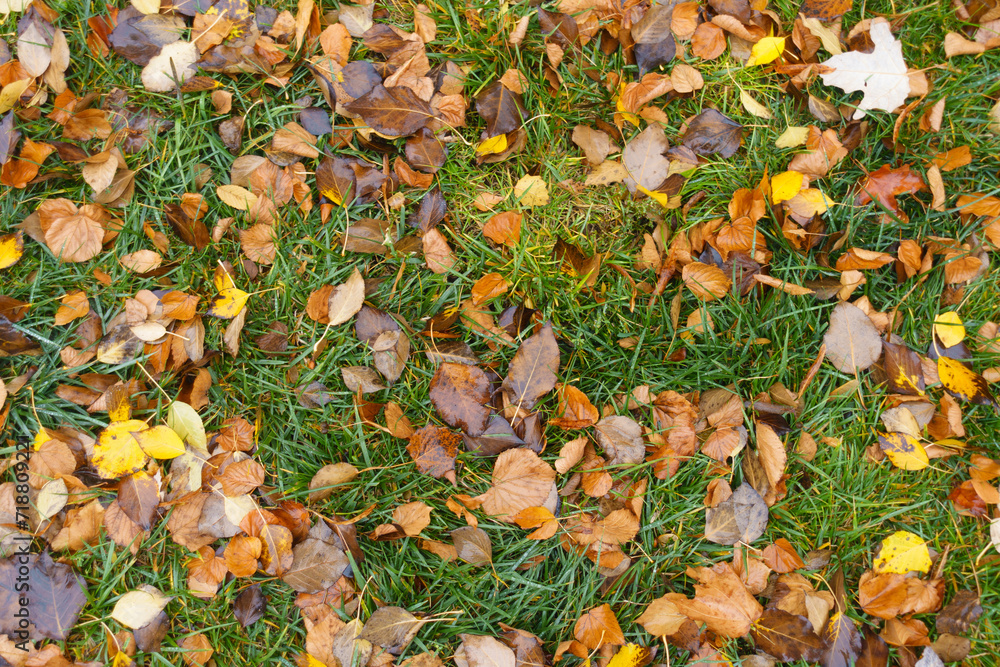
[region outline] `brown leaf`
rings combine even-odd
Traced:
[[[827,348],[826,357],[837,369],[847,373],[853,374],[866,369],[873,365],[881,355],[882,343],[877,330],[867,315],[859,307],[843,301],[835,307],[830,316],[830,327],[824,337],[824,342]]]
[[[309,502],[315,502],[326,499],[334,493],[344,490],[342,486],[347,484],[357,477],[359,473],[358,469],[349,463],[333,463],[323,467],[314,475],[309,484],[310,491]]]
[[[881,664],[876,661],[866,661],[865,656],[861,655],[862,647],[862,638],[854,621],[844,613],[838,612],[830,619],[822,633],[822,637],[826,645],[822,660],[824,665],[835,667],[855,665],[859,667],[876,667]],[[874,639],[885,649],[885,657],[889,656],[887,648],[880,638],[874,635]],[[868,633],[871,628],[865,627],[866,632],[865,641],[869,639]],[[886,667],[887,661],[883,660],[880,667]],[[875,648],[873,642],[868,645]]]
[[[713,60],[717,58],[725,51],[726,45],[726,39],[724,31],[720,28],[712,23],[700,23],[694,32],[692,39],[692,53],[698,57],[708,60]]]
[[[568,442],[561,447],[559,454],[559,458],[555,464],[555,468],[558,473],[563,474],[567,472],[582,460],[585,448],[588,442],[586,437],[580,437]]]
[[[207,636],[200,633],[185,637],[179,644],[183,650],[181,654],[184,664],[188,667],[192,667],[206,665],[210,660],[214,652]]]
[[[622,164],[628,172],[625,182],[630,192],[636,192],[639,186],[647,190],[654,191],[661,187],[669,175],[670,162],[665,153],[670,147],[663,129],[659,124],[652,123],[642,132],[626,144],[622,156]]]
[[[224,551],[224,557],[227,568],[235,577],[248,577],[254,575],[258,568],[258,560],[262,551],[262,545],[259,538],[243,535],[238,535],[231,538]]]
[[[100,538],[100,529],[103,523],[104,509],[98,500],[94,500],[82,507],[70,509],[67,513],[63,527],[51,541],[50,546],[55,551],[66,549],[72,552],[79,551],[97,543]]]
[[[589,164],[596,167],[601,164],[612,151],[614,146],[609,135],[604,132],[582,125],[577,125],[573,130],[571,140],[585,152]]]
[[[349,566],[349,560],[343,551],[318,536],[329,531],[321,522],[309,532],[311,536],[294,547],[291,567],[282,576],[282,580],[299,593],[312,593],[321,591],[335,584]]]
[[[458,558],[474,566],[480,566],[489,565],[492,561],[492,545],[488,535],[481,529],[471,526],[465,526],[452,531],[451,535]]]
[[[588,649],[595,650],[606,644],[615,645],[626,644],[625,639],[614,612],[607,603],[586,612],[579,618],[574,627],[574,637]]]
[[[690,619],[682,613],[677,605],[677,601],[686,601],[686,597],[679,593],[669,593],[652,601],[641,615],[635,621],[642,625],[646,631],[655,636],[661,637],[675,634]]]
[[[67,293],[60,298],[60,306],[55,314],[54,325],[61,326],[79,318],[84,317],[90,312],[90,304],[84,292],[79,290],[75,290]]]
[[[143,530],[147,531],[151,529],[160,498],[159,485],[157,481],[147,473],[143,471],[138,471],[121,482],[117,500],[124,514]]]
[[[539,399],[555,387],[560,361],[560,353],[550,323],[546,323],[541,330],[523,342],[509,365],[508,374],[503,383],[502,387],[508,401],[524,410],[531,410]]]
[[[485,431],[490,414],[489,404],[492,394],[492,388],[490,380],[480,368],[471,365],[445,362],[441,364],[431,381],[430,396],[432,402],[446,423],[462,430],[470,436],[479,436]]]
[[[532,451],[523,447],[506,451],[500,454],[494,466],[491,488],[481,496],[483,510],[495,518],[508,523],[514,521],[514,516],[527,507],[544,506],[552,489],[555,478],[555,471]]]
[[[622,464],[633,465],[642,461],[645,454],[645,444],[642,438],[642,427],[630,417],[617,415],[613,415],[601,419],[595,426],[594,432],[597,440],[607,455],[611,457],[609,464],[618,465]]]
[[[852,9],[853,0],[803,0],[803,1],[798,11],[805,17],[817,18],[823,21],[833,21]]]
[[[447,150],[444,144],[435,135],[431,130],[425,127],[415,134],[407,138],[405,145],[405,153],[410,165],[417,170],[431,174],[435,173],[444,165],[447,158]]]
[[[455,458],[462,440],[460,434],[432,425],[428,425],[414,433],[411,437],[406,449],[414,461],[419,472],[430,475],[436,478],[446,478],[450,481],[455,482]]]
[[[518,667],[514,652],[495,638],[487,636],[466,634],[459,634],[462,641],[454,656],[455,663],[459,667]],[[423,667],[414,664],[412,667]]]
[[[78,208],[67,199],[51,199],[43,202],[37,210],[46,245],[62,262],[80,262],[89,260],[100,253],[105,235],[105,227],[110,221],[110,216],[104,208],[95,204],[88,204]]]
[[[527,114],[524,108],[521,96],[508,89],[500,82],[496,81],[483,90],[476,98],[476,109],[486,122],[486,136],[491,137],[512,132],[520,128]]]
[[[815,632],[809,620],[805,616],[796,615],[777,609],[767,609],[754,625],[750,634],[758,649],[769,655],[786,662],[804,660],[810,662],[817,662],[823,657],[824,642]]]
[[[779,538],[772,544],[765,548],[762,553],[762,557],[765,564],[774,571],[780,574],[788,573],[804,567],[804,563],[797,553],[792,545],[784,538]]]
[[[704,622],[709,630],[723,637],[737,638],[745,635],[750,631],[751,627],[762,615],[763,609],[754,597],[748,592],[740,579],[728,563],[720,563],[711,568],[700,568],[695,574],[701,583],[695,585],[695,597],[691,600],[680,601],[676,603],[682,612],[695,622]]]
[[[718,544],[730,545],[740,542],[750,544],[762,535],[767,526],[768,516],[767,507],[760,495],[752,486],[744,482],[734,491],[732,496],[715,507],[706,509],[706,518],[705,539]]]
[[[770,426],[759,421],[756,425],[756,435],[758,450],[758,458],[772,487],[776,487],[782,478],[787,461],[787,456],[784,444]]]
[[[506,293],[509,287],[509,283],[498,273],[489,273],[480,278],[473,286],[471,292],[472,301],[477,306],[489,300]]]
[[[20,189],[24,188],[37,176],[41,166],[49,155],[54,151],[55,147],[47,143],[35,142],[26,138],[18,158],[4,163],[0,177],[0,183]]]
[[[357,314],[363,305],[365,293],[365,286],[364,279],[355,266],[352,272],[345,283],[335,287],[330,295],[327,312],[328,322],[332,326],[346,322]]]
[[[393,521],[403,527],[407,536],[414,537],[420,534],[430,523],[430,515],[432,508],[424,503],[419,501],[414,501],[400,506],[394,509],[393,514]]]
[[[404,609],[399,607],[385,606],[375,610],[362,630],[361,638],[385,649],[393,655],[399,655],[420,629],[425,621],[421,621]]]
[[[432,116],[428,103],[418,97],[411,89],[401,86],[387,88],[379,84],[367,92],[345,106],[349,111],[358,115],[375,131],[388,137],[398,137],[412,135],[424,127]]]
[[[699,155],[710,155],[717,154],[723,158],[731,157],[739,148],[742,136],[742,126],[714,109],[708,109],[690,121],[682,139],[682,144],[691,149]]]
[[[448,272],[457,261],[446,239],[438,229],[431,229],[422,236],[423,253],[429,269],[433,272],[439,274]]]
[[[22,637],[33,641],[46,638],[58,641],[66,641],[87,599],[87,583],[67,564],[54,562],[46,551],[40,554],[25,554],[18,559],[7,558],[0,561],[0,632],[14,637],[19,632],[25,633]],[[18,591],[18,578],[30,587],[32,604],[30,608],[32,615],[28,628],[21,626],[15,614],[24,608],[19,601],[24,591]]]

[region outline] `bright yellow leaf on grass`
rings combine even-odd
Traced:
[[[92,463],[100,477],[107,479],[114,479],[136,472],[144,467],[149,458],[133,434],[141,432],[148,428],[147,424],[140,420],[127,420],[112,423],[100,433],[94,447]]]
[[[224,319],[231,319],[240,313],[244,307],[250,295],[247,293],[235,287],[228,287],[220,291],[219,295],[213,299],[207,312],[207,315]]]
[[[48,442],[52,439],[45,428],[40,428],[36,434],[33,442],[33,446],[35,451],[39,451],[44,443]]]
[[[816,188],[807,188],[798,193],[813,215],[825,213],[828,209],[829,200],[823,192]]]
[[[804,174],[794,171],[786,171],[772,177],[771,182],[771,196],[773,205],[792,198],[801,191],[804,181]]]
[[[19,231],[17,232],[0,236],[0,269],[5,269],[10,267],[17,263],[23,255],[24,251],[23,232]]]
[[[639,667],[647,663],[650,652],[648,648],[635,644],[630,643],[624,645],[612,658],[607,667]]]
[[[640,184],[636,183],[636,188],[640,191],[656,201],[665,208],[670,209],[675,209],[680,207],[680,197],[676,195],[672,197],[664,193],[650,190],[644,187]]]
[[[296,667],[324,667],[325,663],[321,662],[312,656],[306,653],[302,653],[295,657],[295,661]]]
[[[475,150],[477,155],[499,154],[506,150],[508,146],[507,138],[505,134],[501,134],[487,139],[481,142],[477,145]]]
[[[785,38],[781,37],[764,37],[755,44],[752,49],[751,55],[746,64],[747,66],[762,65],[772,62],[781,56],[785,47]]]
[[[883,541],[881,550],[873,565],[873,569],[877,574],[890,573],[905,574],[909,572],[916,572],[927,573],[931,565],[931,560],[928,548],[924,540],[918,536],[907,531],[897,531]]]
[[[895,467],[905,470],[920,470],[926,468],[929,464],[929,458],[924,448],[917,439],[908,434],[897,432],[878,435],[880,447]]]
[[[184,442],[169,426],[159,425],[133,434],[140,446],[149,456],[159,459],[173,459],[185,452]]]
[[[779,148],[790,148],[802,145],[806,142],[809,131],[809,127],[789,126],[778,138],[774,145]]]
[[[622,101],[622,96],[627,86],[626,82],[621,82],[619,89],[619,95],[616,101],[616,111],[621,114],[624,119],[637,127],[640,125],[640,118],[634,113],[627,110]]]
[[[964,340],[966,333],[962,320],[956,312],[952,311],[948,311],[940,314],[936,317],[933,327],[934,333],[940,341],[946,347],[951,347],[960,343]]]

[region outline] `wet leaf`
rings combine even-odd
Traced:
[[[263,593],[259,584],[255,584],[241,591],[236,597],[233,603],[234,616],[244,628],[254,624],[264,616],[267,606],[267,600]]]
[[[701,113],[690,122],[682,138],[682,143],[699,155],[710,155],[717,154],[723,158],[731,157],[739,148],[742,136],[742,126],[714,109],[710,109]]]
[[[480,436],[486,428],[490,413],[489,404],[492,393],[492,386],[486,374],[478,367],[466,364],[445,362],[441,364],[431,381],[430,396],[432,402],[447,424],[461,429],[470,436]]]
[[[701,583],[695,585],[695,596],[693,600],[677,601],[678,606],[691,620],[704,623],[709,630],[721,636],[734,638],[746,635],[754,624],[761,616],[764,610],[754,597],[749,593],[739,577],[728,564],[722,563],[710,568],[701,568],[696,573]]]
[[[614,465],[622,464],[633,465],[642,461],[645,455],[645,444],[642,438],[642,427],[635,421],[629,417],[617,415],[602,418],[595,426],[594,431],[597,441],[610,459],[609,464]]]
[[[722,298],[728,293],[732,284],[730,279],[718,266],[697,262],[693,262],[684,266],[682,270],[682,278],[686,286],[699,298],[710,301]]]
[[[792,614],[778,609],[767,609],[753,627],[750,634],[758,649],[782,661],[795,661],[804,660],[810,662],[819,661],[823,656],[824,643],[814,631],[811,623],[806,617]]]
[[[830,618],[823,632],[825,647],[821,660],[822,667],[850,667],[854,665],[861,667],[865,664],[863,660],[857,660],[862,650],[862,638],[854,621],[844,613],[838,612]],[[876,667],[872,663],[870,667]]]
[[[34,641],[46,638],[58,641],[66,641],[87,599],[87,586],[83,578],[75,572],[70,565],[54,562],[48,553],[26,555],[0,560],[0,632],[15,638],[21,630],[27,633],[22,636]],[[30,625],[26,631],[15,614],[22,609],[19,599],[24,593],[18,589],[18,581],[31,587]]]
[[[885,369],[889,391],[907,395],[924,395],[925,381],[919,356],[903,344],[894,344],[883,340],[882,344],[885,351]]]
[[[485,88],[476,98],[476,109],[486,122],[486,137],[492,137],[512,132],[520,128],[527,114],[523,105],[521,96],[507,89],[501,82],[497,81]]]
[[[399,607],[386,606],[376,609],[364,626],[360,636],[373,644],[384,648],[393,655],[399,655],[420,629],[423,623],[406,610]]]
[[[546,323],[541,330],[523,342],[509,365],[508,374],[503,383],[503,390],[510,402],[525,410],[531,410],[541,398],[555,387],[560,361],[560,353],[550,324]]]
[[[151,530],[159,501],[159,483],[147,473],[142,470],[131,475],[120,484],[118,495],[118,503],[124,513],[143,530]]]
[[[343,551],[316,537],[310,537],[294,546],[292,552],[293,558],[290,566],[281,576],[282,580],[298,592],[312,593],[321,591],[335,584],[349,566],[348,558]]]

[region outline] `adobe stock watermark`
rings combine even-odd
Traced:
[[[13,612],[13,616],[18,622],[18,628],[12,635],[17,649],[29,652],[29,629],[32,625],[30,599],[30,560],[32,539],[28,522],[29,502],[29,476],[28,465],[31,443],[29,439],[21,439],[18,443],[11,469],[15,479],[15,520],[17,528],[20,532],[13,537],[16,547],[11,557],[16,569],[14,580],[14,592],[17,593],[18,607]]]

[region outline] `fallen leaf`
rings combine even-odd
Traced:
[[[432,402],[444,421],[451,426],[462,429],[469,436],[479,436],[485,431],[491,412],[489,406],[492,390],[491,382],[484,372],[476,366],[466,364],[445,362],[440,365],[430,384],[430,397]]]
[[[523,447],[502,452],[494,465],[491,488],[480,497],[483,510],[499,520],[510,523],[519,512],[525,508],[545,505],[555,479],[555,471],[532,451]]]
[[[531,410],[541,398],[555,387],[560,361],[559,349],[550,323],[546,323],[539,332],[530,337],[521,344],[510,363],[507,376],[501,386],[509,402],[524,410]]]
[[[874,46],[872,53],[863,53],[854,51],[836,55],[822,63],[824,67],[833,68],[833,72],[820,74],[824,84],[835,86],[846,92],[862,91],[864,95],[853,116],[855,120],[865,117],[866,110],[877,109],[891,111],[904,103],[910,92],[910,80],[907,66],[903,59],[901,43],[893,37],[888,20],[876,18],[870,22],[870,38]]]
[[[932,565],[928,549],[924,540],[918,536],[907,531],[897,531],[883,540],[879,554],[873,563],[873,570],[877,573],[894,573],[905,574],[909,572],[918,572],[927,573]]]
[[[586,612],[579,618],[574,627],[575,639],[591,650],[596,650],[605,644],[616,645],[626,644],[625,639],[614,612],[608,604],[603,604]]]
[[[682,144],[691,149],[698,155],[710,155],[717,154],[723,158],[728,158],[735,154],[740,145],[742,137],[742,126],[714,109],[708,109],[700,114],[690,121],[682,138]]]
[[[519,179],[513,189],[513,197],[518,204],[527,208],[547,205],[549,202],[548,186],[542,178],[538,176],[526,175]]]
[[[489,565],[492,561],[492,544],[487,534],[477,527],[465,526],[452,531],[451,535],[458,558],[474,566],[480,566]]]
[[[842,302],[835,307],[830,316],[830,327],[824,337],[824,342],[827,348],[826,357],[838,370],[853,374],[871,367],[881,357],[882,345],[878,332],[864,311],[850,303]]]
[[[730,497],[715,507],[706,509],[706,519],[705,538],[717,544],[730,545],[740,542],[750,544],[760,537],[766,528],[768,520],[768,511],[766,503],[752,486],[744,482],[733,493]]]
[[[157,588],[145,584],[138,589],[124,594],[116,603],[110,615],[116,621],[133,630],[141,628],[153,620],[166,606],[174,598],[163,595]]]
[[[30,554],[0,560],[0,632],[12,637],[34,640],[46,638],[58,641],[67,640],[87,599],[87,586],[85,580],[67,564],[54,562],[47,552]],[[31,613],[30,624],[27,631],[16,614],[24,609],[19,600],[23,597],[25,584],[29,587],[31,604],[28,608]]]

